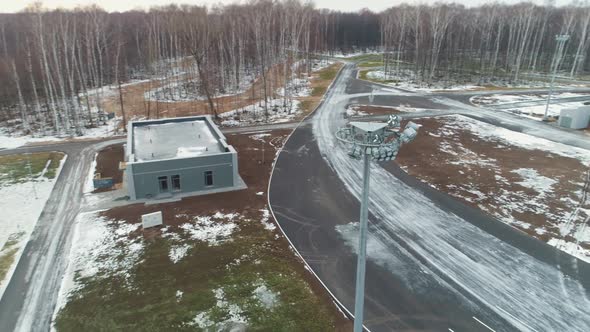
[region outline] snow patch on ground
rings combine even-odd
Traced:
[[[517,108],[512,108],[505,110],[512,113],[536,120],[541,120],[545,113],[546,105],[521,106]],[[558,103],[552,102],[547,112],[547,116],[556,117],[560,115],[561,110],[565,109],[574,108],[578,108],[584,105],[582,102],[556,102]]]
[[[239,215],[235,214],[224,215],[220,213],[212,217],[204,216],[198,216],[193,218],[192,222],[183,224],[180,226],[191,239],[207,243],[208,245],[213,246],[218,245],[225,241],[230,240],[229,237],[238,226],[232,221]],[[224,219],[226,221],[220,221]]]
[[[259,210],[263,213],[262,217],[261,222],[266,230],[270,230],[271,231],[276,229],[276,225],[268,220],[270,220],[270,214],[269,210],[267,208]]]
[[[557,181],[553,179],[539,175],[535,169],[522,168],[511,171],[519,175],[523,178],[523,181],[516,183],[518,184],[536,191],[541,195],[551,191],[553,186]]]
[[[268,288],[267,285],[260,281],[258,286],[254,289],[253,293],[253,297],[259,301],[266,309],[270,309],[276,305],[278,301],[278,295]]]
[[[28,135],[23,136],[18,134],[11,134],[7,133],[5,129],[0,129],[0,149],[13,149],[28,144],[53,141],[59,141],[60,139],[56,137],[48,136],[50,137],[35,137]]]
[[[550,245],[570,254],[570,255],[575,256],[584,260],[590,263],[590,250],[585,249],[581,247],[578,243],[570,242],[562,239],[552,238],[547,242]],[[585,254],[585,259],[580,255]]]
[[[106,121],[106,123],[93,128],[82,129],[83,135],[81,136],[42,136],[38,134],[32,135],[25,135],[19,132],[8,133],[5,128],[0,128],[0,149],[13,149],[30,144],[38,144],[48,142],[54,142],[70,140],[91,139],[115,136],[119,134],[117,130],[121,119],[119,116]]]
[[[293,97],[306,97],[311,95],[311,91],[310,82],[308,77],[304,77],[302,78],[292,78],[287,85],[287,90],[288,96]],[[276,93],[280,96],[285,96],[285,87],[280,87],[282,88],[277,89]]]
[[[209,331],[239,331],[246,330],[248,323],[248,312],[245,312],[239,304],[235,303],[228,298],[223,288],[215,288],[213,292],[216,302],[215,307],[208,310],[197,313],[193,319],[187,325],[194,326]],[[263,280],[259,280],[251,286],[256,287],[252,290],[251,297],[252,299],[259,302],[262,307],[268,310],[276,306],[279,302],[278,294],[274,292],[267,286]],[[225,319],[216,323],[212,317],[213,310],[217,313],[222,312]]]
[[[454,115],[439,117],[443,124],[433,135],[440,138],[439,151],[446,154],[446,164],[460,166],[468,173],[481,169],[494,172],[495,188],[491,188],[467,181],[463,183],[447,184],[446,189],[451,195],[476,204],[481,209],[506,223],[524,230],[533,230],[536,235],[554,236],[554,240],[550,243],[583,260],[590,261],[590,251],[576,244],[587,241],[585,221],[590,215],[585,208],[579,206],[584,197],[581,189],[570,197],[563,197],[557,190],[572,184],[580,188],[584,187],[584,183],[573,183],[574,179],[552,178],[541,175],[536,168],[513,168],[506,171],[517,175],[516,179],[507,174],[501,175],[506,165],[501,161],[488,157],[481,151],[477,152],[467,149],[460,141],[460,133],[467,131],[476,136],[478,140],[493,142],[500,149],[522,148],[532,150],[539,150],[571,158],[576,158],[586,165],[590,159],[590,151],[548,141],[544,139],[508,130],[466,117]],[[534,216],[542,219],[543,227],[539,227],[531,223],[525,216]],[[554,155],[548,155],[549,159]],[[505,177],[511,177],[510,181]]]
[[[67,157],[66,155],[61,161],[54,178],[50,179],[43,177],[46,169],[34,180],[22,183],[5,185],[0,184],[0,210],[2,214],[2,218],[0,218],[0,256],[11,250],[17,250],[13,255],[14,259],[7,272],[3,280],[0,280],[0,298],[1,298],[14,272],[14,270],[45,206],[49,198],[65,162]],[[8,248],[3,248],[9,239],[13,244]]]
[[[384,84],[397,88],[410,91],[430,93],[443,90],[446,91],[464,91],[481,89],[481,87],[473,84],[461,84],[446,82],[440,82],[426,83],[417,78],[413,71],[409,70],[400,70],[400,74],[392,74],[386,75],[384,71],[380,70],[372,70],[367,73],[367,78],[378,81],[383,81]]]
[[[348,106],[346,109],[346,116],[348,117],[365,116],[369,115],[369,114],[360,110],[360,105],[348,105]]]
[[[514,103],[527,102],[534,102],[545,101],[549,95],[540,93],[538,94],[491,94],[476,96],[472,97],[470,100],[472,103],[480,105],[502,105]],[[589,96],[585,93],[577,93],[565,92],[563,93],[556,93],[552,94],[552,99],[563,98],[569,98]]]
[[[84,194],[88,194],[95,190],[93,180],[95,175],[97,163],[97,159],[98,153],[96,153],[88,175],[87,178],[86,182],[84,186],[83,191]]]
[[[132,276],[128,271],[140,261],[144,248],[143,237],[132,237],[131,234],[140,228],[141,224],[130,224],[123,221],[112,220],[100,215],[100,211],[79,214],[73,226],[72,246],[69,253],[68,262],[58,297],[58,302],[55,310],[56,314],[68,301],[78,291],[84,287],[84,283],[95,278],[103,278],[115,276],[119,276],[128,282]]]
[[[244,126],[259,123],[281,123],[291,121],[300,113],[299,106],[300,102],[297,100],[292,100],[282,98],[270,99],[267,105],[269,110],[265,111],[264,105],[264,101],[260,101],[250,105],[241,108],[219,114],[221,121],[221,125],[230,127],[235,126]]]
[[[542,150],[566,157],[575,158],[586,164],[590,163],[590,151],[583,149],[537,137],[496,126],[486,123],[461,115],[451,115],[441,117],[452,120],[445,124],[446,129],[464,130],[468,130],[482,139],[494,142],[499,142],[505,145],[514,145],[521,148],[532,150]]]
[[[189,324],[206,330],[225,331],[238,331],[245,330],[248,321],[245,314],[239,305],[233,303],[229,303],[226,297],[224,290],[222,288],[218,288],[213,291],[216,301],[216,309],[227,313],[225,321],[214,323],[210,317],[212,315],[207,311],[198,313]]]
[[[174,263],[178,263],[181,259],[185,257],[191,247],[190,245],[177,245],[171,246],[169,253],[169,257],[172,262]]]
[[[158,87],[145,92],[144,95],[144,100],[164,102],[181,102],[206,100],[207,98],[205,94],[201,92],[201,86],[198,78],[189,80],[183,71],[180,74],[160,80],[167,81]],[[217,91],[211,96],[214,98],[232,96],[243,93],[249,89],[255,80],[255,75],[252,73],[242,72],[240,77],[240,82],[239,86],[228,84],[229,89],[225,91]]]

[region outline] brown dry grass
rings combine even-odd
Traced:
[[[239,173],[249,188],[244,190],[185,198],[178,202],[151,205],[137,204],[111,209],[102,214],[108,218],[114,220],[124,220],[131,223],[139,223],[142,214],[158,211],[162,211],[166,225],[174,229],[186,221],[182,216],[201,216],[212,215],[217,212],[227,213],[238,212],[241,216],[239,237],[229,245],[230,252],[217,249],[209,251],[203,251],[199,262],[195,262],[194,267],[203,271],[210,263],[213,267],[215,262],[239,259],[246,253],[250,256],[243,264],[247,266],[256,260],[282,267],[276,273],[290,274],[294,279],[310,288],[313,293],[312,299],[301,299],[301,306],[313,309],[315,313],[308,317],[310,326],[320,326],[326,323],[325,316],[329,318],[328,324],[336,331],[351,331],[351,322],[341,314],[321,285],[305,268],[300,259],[294,254],[287,241],[280,233],[278,229],[271,231],[264,229],[257,221],[261,219],[261,210],[267,208],[266,195],[257,195],[260,191],[266,194],[270,172],[272,167],[274,152],[283,145],[291,130],[277,130],[270,132],[271,136],[263,137],[264,143],[245,134],[227,135],[228,143],[234,146],[238,152]],[[160,230],[154,229],[142,233],[147,240],[153,243],[160,243]],[[195,288],[204,280],[188,279],[188,283],[176,287]],[[116,158],[107,163],[114,165],[122,158],[121,154],[110,153],[104,155]],[[171,269],[166,277],[173,281],[178,278]],[[213,270],[200,272],[212,276],[220,272]],[[168,264],[169,259],[164,254],[162,265]],[[265,146],[265,156],[263,161],[261,143]],[[183,271],[184,276],[191,271]],[[298,301],[295,297],[290,301]],[[207,260],[206,264],[201,260]]]
[[[465,202],[505,221],[512,220],[511,225],[545,242],[552,238],[572,240],[571,236],[562,236],[557,226],[565,221],[580,199],[577,194],[582,188],[588,168],[576,159],[564,157],[541,150],[528,150],[484,140],[466,130],[454,130],[452,135],[442,135],[440,130],[447,120],[443,118],[412,120],[423,125],[417,139],[411,143],[411,148],[401,149],[396,161],[410,174]],[[556,180],[552,191],[541,196],[537,191],[519,184],[524,179],[512,171],[523,168],[534,169],[541,176]],[[590,248],[590,243],[579,243],[583,248]],[[573,223],[583,223],[584,215]],[[546,207],[541,209],[534,205],[539,203]],[[545,233],[537,232],[536,229],[544,229]],[[519,208],[514,208],[515,203]]]

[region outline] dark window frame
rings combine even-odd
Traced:
[[[169,187],[168,178],[167,176],[160,176],[158,177],[159,191],[160,193],[164,193],[169,191]]]
[[[208,170],[210,171],[204,171],[204,184],[206,187],[210,187],[214,185],[213,171]]]
[[[181,184],[181,180],[180,175],[172,175],[171,178],[172,191],[173,191],[177,192],[182,190]]]

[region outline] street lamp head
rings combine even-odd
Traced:
[[[366,155],[377,161],[386,161],[393,160],[396,156],[402,144],[406,144],[412,141],[416,137],[420,125],[410,122],[406,126],[404,130],[400,133],[400,126],[401,118],[396,115],[391,115],[386,123],[380,122],[351,122],[337,131],[336,136],[339,140],[350,146],[349,152],[349,156],[355,159],[361,159]]]
[[[389,115],[387,123],[390,128],[399,128],[400,126],[400,117],[394,114],[390,114],[392,115]]]
[[[402,142],[406,144],[414,140],[417,135],[417,132],[419,128],[419,125],[415,124],[416,123],[410,121],[406,126],[404,130],[401,134],[400,138]]]

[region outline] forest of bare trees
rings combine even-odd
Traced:
[[[98,87],[111,86],[116,90],[130,80],[163,80],[167,83],[181,85],[181,96],[165,90],[155,92],[173,99],[192,94],[202,96],[213,115],[217,112],[214,97],[241,91],[256,78],[264,84],[263,102],[267,103],[272,68],[281,67],[286,82],[299,70],[309,70],[310,58],[329,54],[371,49],[383,52],[384,73],[389,74],[410,70],[422,80],[429,81],[470,73],[481,83],[499,78],[513,82],[525,80],[535,74],[549,72],[556,45],[555,34],[570,34],[562,62],[556,65],[573,78],[589,71],[588,48],[590,41],[590,7],[573,5],[562,7],[540,6],[527,3],[508,5],[493,4],[472,8],[456,5],[400,5],[376,14],[367,10],[351,13],[315,9],[314,4],[291,0],[282,1],[256,0],[248,3],[211,7],[169,5],[144,11],[109,13],[95,6],[69,10],[45,10],[38,3],[17,14],[0,14],[0,121],[16,121],[25,132],[75,135],[92,126],[101,108],[104,90]],[[148,95],[146,106],[146,117],[154,117]],[[125,111],[120,93],[121,115],[125,122]]]
[[[381,13],[381,43],[384,53],[384,72],[389,73],[399,72],[404,63],[410,64],[414,74],[424,81],[468,73],[477,77],[479,83],[494,81],[500,78],[515,83],[524,80],[523,74],[547,73],[552,66],[553,54],[556,49],[555,35],[566,34],[571,37],[566,45],[565,56],[560,63],[555,65],[572,78],[588,70],[588,60],[590,9],[588,5],[574,5],[562,7],[539,6],[531,3],[521,3],[513,5],[490,4],[478,7],[470,8],[452,4],[448,5],[444,4],[432,6],[418,5],[413,6],[403,5],[389,9]]]

